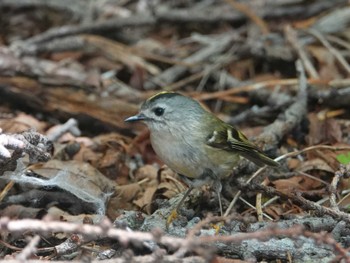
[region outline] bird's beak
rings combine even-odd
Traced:
[[[146,116],[144,114],[140,113],[140,114],[133,116],[130,117],[124,120],[126,122],[132,122],[146,120]]]

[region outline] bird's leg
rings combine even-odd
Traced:
[[[220,211],[220,215],[223,216],[222,200],[221,199],[222,184],[221,184],[220,180],[218,180],[214,182],[213,187],[217,195],[219,204]]]
[[[220,216],[223,216],[223,211],[222,207],[221,194],[220,192],[217,192],[219,204],[220,212]]]
[[[185,200],[191,192],[192,191],[194,187],[190,184],[189,185],[188,183],[189,187],[186,191],[184,195],[180,201],[177,205],[176,207],[171,213],[167,219],[166,226],[167,229],[169,226],[175,218],[177,218],[179,211]],[[185,182],[190,183],[190,182],[187,178],[182,175],[180,175],[184,180]]]
[[[220,215],[222,218],[223,214],[222,201],[221,197],[222,185],[220,180],[216,180],[213,184],[212,186],[214,189],[217,195],[219,204],[220,211]],[[220,230],[223,225],[223,221],[222,221],[215,224],[211,224],[211,225],[215,230],[216,234],[218,234]]]
[[[176,207],[176,211],[179,212],[179,210],[181,207],[185,199],[186,199],[193,189],[192,185],[191,187],[190,185],[189,187],[186,191],[184,195],[180,201],[177,205]]]

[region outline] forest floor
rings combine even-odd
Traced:
[[[98,0],[0,0],[0,262],[90,261],[125,262],[350,262],[350,217],[349,213],[350,197],[350,8],[348,1],[264,0],[243,1],[227,0],[136,1]],[[220,215],[217,195],[209,185],[194,189],[175,218],[167,225],[167,220],[188,187],[179,176],[164,165],[152,149],[146,125],[125,123],[125,119],[136,114],[142,102],[162,90],[178,92],[195,99],[220,118],[240,130],[263,151],[281,164],[280,169],[256,166],[243,158],[224,182],[221,194],[224,215]]]

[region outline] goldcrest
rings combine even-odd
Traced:
[[[189,190],[181,201],[177,208],[179,208],[185,198],[193,187],[199,187],[204,184],[208,184],[212,185],[220,197],[221,187],[221,180],[231,174],[233,169],[237,164],[241,155],[259,166],[267,165],[272,166],[278,166],[279,164],[267,156],[256,146],[252,143],[239,131],[230,125],[224,122],[201,106],[199,102],[189,97],[173,92],[161,92],[146,100],[142,105],[140,111],[137,115],[127,118],[125,122],[142,121],[149,127],[152,147],[161,160],[170,168],[180,175],[189,186]],[[220,209],[222,213],[220,198]]]

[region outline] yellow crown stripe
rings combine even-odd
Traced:
[[[168,91],[162,91],[154,95],[147,99],[147,101],[149,101],[153,100],[159,96],[167,94],[173,94],[176,92]]]

